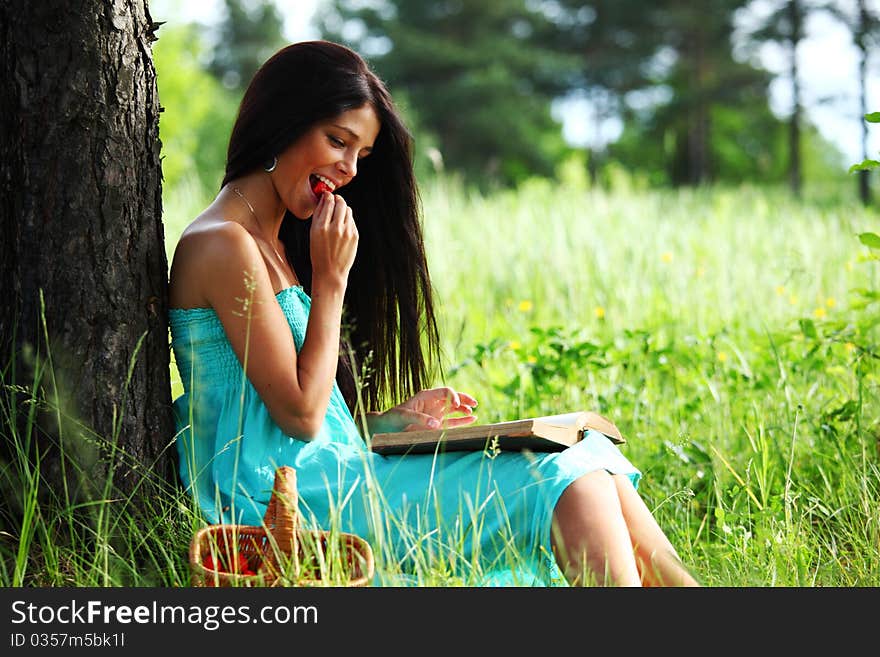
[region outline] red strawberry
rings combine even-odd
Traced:
[[[203,560],[204,567],[209,570],[227,573],[231,572],[240,573],[250,570],[250,566],[246,557],[243,553],[239,552],[237,556],[237,561],[232,570],[227,565],[229,559],[217,558],[216,560],[212,554],[207,554]]]
[[[320,180],[315,184],[314,191],[319,197],[325,191],[332,193],[333,190],[324,181]]]
[[[219,559],[215,559],[213,555],[209,554],[204,557],[202,564],[208,570],[213,571],[224,572],[228,572]]]

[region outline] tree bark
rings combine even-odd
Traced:
[[[707,60],[705,43],[701,34],[696,34],[692,75],[692,92],[694,99],[690,109],[687,131],[688,165],[688,184],[696,186],[709,182],[711,177],[709,148],[710,144],[710,128],[708,80],[708,70],[709,64]]]
[[[155,483],[173,478],[173,463],[168,448],[173,436],[170,393],[167,317],[167,267],[161,211],[161,170],[158,131],[159,103],[151,49],[154,28],[145,0],[78,0],[66,2],[7,0],[0,5],[0,65],[4,82],[0,89],[0,242],[0,284],[0,362],[6,384],[16,384],[15,416],[1,426],[8,458],[40,452],[39,470],[49,492],[69,503],[98,499],[109,491],[141,501]],[[28,419],[31,397],[43,401],[35,418]]]
[[[802,111],[801,90],[799,82],[799,71],[797,53],[799,43],[802,38],[803,26],[803,13],[799,0],[789,0],[788,8],[790,59],[790,75],[792,84],[793,106],[792,113],[789,120],[789,153],[788,174],[790,187],[793,194],[799,197],[802,191],[801,155],[801,117]]]
[[[862,161],[869,159],[868,146],[868,126],[864,118],[868,111],[867,106],[867,92],[866,87],[868,56],[868,47],[866,42],[870,28],[870,21],[866,5],[864,0],[859,0],[857,6],[858,11],[857,26],[854,39],[859,53],[859,98],[861,134]],[[870,175],[870,170],[860,170],[858,174],[858,191],[861,202],[865,205],[871,204]]]
[[[711,66],[704,34],[698,30],[689,29],[680,50],[688,85],[683,110],[686,120],[681,123],[677,129],[675,154],[671,163],[670,178],[674,185],[698,186],[710,182],[712,177],[710,148],[711,140],[710,100]]]

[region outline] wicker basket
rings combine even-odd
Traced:
[[[367,586],[374,575],[374,560],[370,543],[355,534],[317,530],[303,530],[298,527],[296,481],[295,470],[287,465],[276,470],[273,492],[264,517],[263,526],[224,524],[209,525],[197,531],[190,544],[189,557],[192,585],[197,586],[243,587],[264,586]],[[215,567],[219,560],[222,569]]]

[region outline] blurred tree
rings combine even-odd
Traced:
[[[159,124],[162,143],[162,161],[163,175],[166,189],[173,189],[189,178],[197,180],[205,190],[216,191],[224,173],[227,143],[237,109],[238,98],[236,93],[223,87],[202,65],[207,53],[201,34],[203,30],[198,24],[164,26],[154,50],[159,95],[163,108]]]
[[[825,8],[848,28],[859,53],[858,68],[859,100],[859,117],[863,117],[868,113],[867,100],[867,87],[866,82],[870,56],[880,45],[880,9],[870,6],[867,0],[856,0],[855,4],[848,9],[838,3],[829,3]],[[870,180],[871,170],[866,168],[858,171],[858,190],[860,198],[865,205],[871,203]],[[869,160],[868,145],[868,123],[860,120],[862,160]]]
[[[762,128],[767,114],[768,75],[750,64],[736,61],[733,56],[732,36],[734,28],[734,13],[744,5],[746,0],[706,0],[698,5],[678,0],[664,0],[652,3],[649,13],[654,30],[658,56],[662,56],[667,64],[659,68],[658,83],[665,85],[672,93],[668,102],[657,105],[652,117],[653,123],[664,131],[663,137],[672,146],[667,165],[672,183],[697,185],[718,178],[713,159],[712,119],[715,108],[722,107],[756,117],[754,121],[744,121],[746,129],[757,130]]]
[[[751,33],[749,38],[758,43],[773,41],[783,43],[788,52],[789,62],[788,74],[791,86],[792,108],[788,121],[789,128],[788,147],[788,177],[791,190],[796,196],[800,196],[802,191],[802,166],[801,141],[803,109],[797,48],[804,37],[804,25],[811,13],[821,6],[807,0],[773,0],[770,12],[761,25]]]
[[[4,396],[21,404],[5,406],[1,447],[10,448],[16,461],[48,488],[58,503],[85,515],[139,507],[156,489],[157,478],[173,481],[173,462],[167,449],[174,429],[171,411],[167,312],[167,265],[163,241],[158,123],[160,110],[151,51],[157,24],[151,20],[146,1],[51,3],[14,0],[0,3],[0,68],[7,83],[0,87],[0,244],[0,276],[5,294],[0,297],[0,349]],[[12,502],[26,491],[2,491],[5,502]]]
[[[283,33],[283,21],[276,6],[272,0],[224,0],[225,16],[219,27],[217,40],[208,69],[228,88],[243,91],[260,65],[282,46],[286,43]]]
[[[770,110],[763,95],[756,93],[752,97],[757,105],[745,112],[741,107],[729,106],[723,102],[712,102],[708,114],[708,124],[712,127],[707,156],[711,166],[711,178],[702,182],[740,182],[751,181],[770,183],[782,181],[785,175],[785,126]],[[643,116],[627,120],[622,136],[609,147],[609,155],[632,169],[647,173],[649,181],[656,185],[680,185],[689,183],[682,176],[683,145],[685,130],[675,102],[670,102],[646,111]]]
[[[662,49],[658,45],[650,14],[644,11],[641,3],[623,0],[545,0],[537,3],[537,7],[547,20],[542,26],[544,30],[538,36],[558,52],[567,54],[575,58],[577,65],[571,77],[570,93],[587,101],[595,135],[588,149],[587,161],[591,183],[596,185],[605,152],[605,140],[599,131],[603,121],[625,113],[625,94],[651,86],[655,83],[652,58],[662,58]]]
[[[542,38],[547,34],[547,18],[525,0],[451,0],[443,2],[424,2],[420,0],[334,0],[318,20],[323,37],[350,45],[368,58],[395,94],[411,103],[422,124],[434,131],[437,145],[447,168],[463,171],[469,182],[513,184],[532,174],[552,175],[556,163],[566,148],[559,124],[551,116],[551,101],[570,87],[575,64],[571,57],[552,52]]]
[[[652,179],[675,184],[699,184],[721,178],[747,176],[746,168],[766,174],[778,157],[770,138],[777,123],[770,112],[767,97],[769,78],[766,72],[734,58],[732,41],[735,13],[745,5],[747,0],[707,0],[697,5],[679,0],[657,0],[647,5],[636,0],[594,0],[588,4],[564,0],[543,3],[553,13],[560,4],[568,11],[555,19],[564,37],[559,43],[582,56],[581,85],[595,96],[597,88],[612,101],[605,104],[624,119],[625,135],[608,150],[628,166],[653,170]],[[746,144],[748,156],[734,156],[737,142]]]

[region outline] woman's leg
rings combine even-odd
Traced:
[[[634,555],[631,535],[624,517],[617,486],[611,475],[605,470],[592,472],[579,478],[569,485],[560,497],[553,514],[553,529],[552,548],[562,571],[572,585],[640,586],[641,582]]]
[[[627,526],[643,583],[650,586],[700,586],[697,582],[683,566],[675,550],[627,476],[614,474],[613,479],[615,484],[620,507]]]

